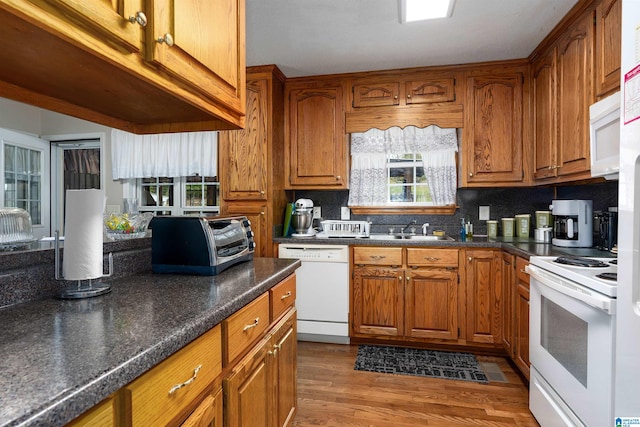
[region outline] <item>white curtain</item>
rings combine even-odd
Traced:
[[[458,150],[457,129],[442,129],[436,126],[421,128],[410,126],[405,128],[393,127],[386,130],[372,129],[364,133],[355,133],[351,135],[351,151],[352,161],[349,198],[349,206],[382,206],[390,204],[387,199],[387,155],[394,154],[420,153],[422,157],[425,173],[435,205],[455,204],[457,180],[455,158],[455,154]]]
[[[198,175],[203,176],[217,176],[217,132],[195,132],[145,135],[136,135],[113,128],[111,135],[112,165],[113,179],[123,179],[153,177],[173,177]]]

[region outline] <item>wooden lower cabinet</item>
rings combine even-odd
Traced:
[[[515,345],[515,298],[516,290],[514,285],[515,281],[515,256],[505,252],[498,252],[495,256],[496,264],[498,268],[497,272],[498,276],[499,285],[502,289],[502,293],[504,297],[504,303],[502,307],[502,326],[503,330],[502,339],[503,346],[509,355],[513,358]]]
[[[353,274],[351,298],[351,335],[359,338],[457,340],[459,316],[458,307],[458,249],[408,248],[387,248],[355,247],[353,254]]]
[[[180,427],[223,427],[223,411],[222,388],[218,388],[217,391],[205,397],[201,403],[185,421]]]
[[[83,426],[102,427],[111,427],[116,425],[115,405],[115,401],[114,397],[109,397],[76,419],[66,425],[66,427],[79,427]]]
[[[225,427],[284,427],[292,424],[296,409],[296,356],[297,352],[296,339],[296,309],[291,309],[266,336],[255,345],[246,356],[237,363],[223,381],[225,409]]]
[[[497,279],[497,268],[494,259],[496,251],[490,250],[466,250],[466,261],[465,265],[467,305],[466,310],[467,321],[466,326],[466,339],[468,343],[474,343],[502,345],[502,322],[501,311],[503,302],[502,289]]]
[[[516,277],[515,281],[517,288],[515,298],[515,329],[514,327],[515,338],[513,359],[516,365],[525,377],[529,380],[530,371],[529,348],[529,305],[530,297],[529,276],[525,271],[525,266],[529,264],[526,259],[519,257],[516,260]]]

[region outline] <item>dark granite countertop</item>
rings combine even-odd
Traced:
[[[295,271],[301,261],[269,258],[256,258],[250,262],[239,264],[215,276],[140,274],[111,281],[112,293],[84,300],[58,300],[52,298],[8,306],[0,309],[0,426],[22,426],[61,425],[73,419],[166,358],[238,310]]]
[[[609,251],[603,251],[593,248],[567,248],[555,246],[549,243],[541,243],[528,238],[508,237],[488,238],[484,236],[474,236],[472,241],[461,242],[457,239],[432,241],[394,239],[396,240],[384,240],[372,238],[326,238],[318,239],[314,237],[308,238],[273,238],[274,242],[292,244],[348,245],[363,246],[396,246],[445,247],[470,248],[493,248],[502,249],[508,252],[528,259],[531,256],[557,256],[568,255],[594,257],[615,257]]]

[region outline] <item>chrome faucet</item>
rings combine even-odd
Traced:
[[[413,225],[417,224],[417,220],[413,219],[410,223],[405,226],[401,231],[401,234],[404,238],[405,231]],[[415,227],[413,227],[411,234],[415,234]]]

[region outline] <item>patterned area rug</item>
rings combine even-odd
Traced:
[[[462,380],[488,383],[488,378],[473,354],[454,352],[446,352],[409,348],[366,345],[359,346],[354,370],[430,377],[437,378]]]

